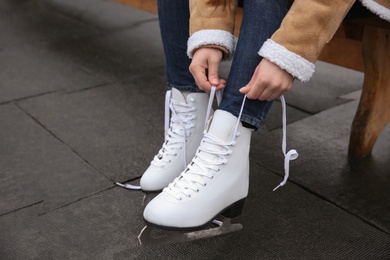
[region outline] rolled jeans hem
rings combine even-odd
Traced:
[[[173,84],[169,84],[168,82],[167,87],[169,89],[174,88],[182,92],[196,92],[196,93],[200,92],[204,92],[204,91],[199,89],[198,86],[194,86],[188,85],[181,86]]]
[[[240,121],[243,122],[247,123],[255,127],[255,131],[256,130],[260,129],[263,124],[263,121],[259,119],[252,116],[247,115],[243,114],[242,115]]]

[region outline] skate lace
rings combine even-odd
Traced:
[[[282,145],[282,151],[284,155],[284,167],[285,173],[283,181],[276,187],[272,190],[274,191],[281,187],[285,185],[289,177],[289,169],[290,161],[297,159],[299,155],[297,151],[294,149],[289,150],[286,154],[286,104],[284,96],[281,96],[280,98],[282,105],[282,111],[283,109],[282,116],[282,130],[283,134]]]
[[[184,165],[183,169],[187,166],[186,155],[186,138],[191,135],[191,131],[188,131],[195,126],[192,122],[196,116],[191,113],[195,111],[195,107],[179,101],[171,99],[171,91],[169,90],[166,95],[165,100],[165,139],[163,144],[157,155],[156,154],[151,163],[153,165],[161,168],[165,166],[165,164],[170,162],[170,156],[177,156],[180,149],[183,153],[183,161]],[[170,111],[173,113],[170,119]]]
[[[235,138],[240,135],[238,128],[246,98],[246,96],[244,96],[237,122],[232,136],[232,140],[226,142],[219,140],[212,135],[205,132],[204,130],[204,137],[198,150],[196,155],[192,161],[187,167],[184,172],[165,188],[164,191],[179,200],[182,200],[183,195],[189,198],[191,195],[192,191],[199,192],[199,186],[197,185],[207,186],[207,179],[214,179],[214,174],[219,172],[220,166],[227,163],[226,156],[232,153],[231,147],[236,144]],[[284,167],[285,173],[283,181],[276,187],[272,190],[274,191],[285,185],[289,177],[289,162],[298,158],[298,154],[296,150],[292,149],[286,152],[286,104],[284,96],[280,97],[283,112],[282,121],[282,130],[283,134],[282,145],[282,150],[284,157]],[[215,87],[213,87],[210,95],[214,95],[215,91]],[[207,119],[209,115],[209,112],[207,112]]]
[[[214,174],[220,171],[220,165],[226,164],[228,161],[225,156],[232,153],[230,147],[235,145],[235,141],[224,142],[209,134],[205,134],[197,154],[192,161],[187,167],[184,174],[179,177],[166,188],[163,190],[177,199],[181,200],[183,195],[187,197],[191,197],[191,191],[199,192],[199,185],[206,186],[207,184],[207,179],[214,179]]]

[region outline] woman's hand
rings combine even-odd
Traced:
[[[219,78],[218,73],[219,65],[222,59],[223,55],[222,51],[216,48],[203,47],[195,51],[189,69],[194,78],[199,89],[210,92],[212,86],[216,86],[217,90],[225,87],[226,80]]]
[[[240,92],[246,95],[250,99],[255,99],[271,101],[278,97],[279,97],[289,90],[290,90],[294,80],[292,75],[275,64],[263,58],[257,67],[249,83],[245,86],[240,89]]]

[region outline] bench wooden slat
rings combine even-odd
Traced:
[[[155,14],[157,14],[157,0],[113,0],[116,2],[126,5],[131,6],[135,8],[149,12]]]

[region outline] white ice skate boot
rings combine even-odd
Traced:
[[[249,181],[249,154],[251,134],[253,130],[243,127],[238,118],[223,110],[217,110],[202,140],[194,158],[183,172],[175,180],[147,205],[144,211],[144,218],[150,225],[175,229],[188,229],[197,228],[209,223],[219,214],[231,218],[239,216],[248,193]]]
[[[152,161],[150,165],[143,175],[140,181],[141,189],[147,192],[160,191],[176,178],[185,168],[194,156],[197,149],[202,138],[206,119],[205,120],[209,99],[208,93],[191,93],[189,92],[183,93],[173,87],[172,90],[167,92],[165,114],[165,140],[162,147]],[[171,110],[171,117],[168,115]]]

